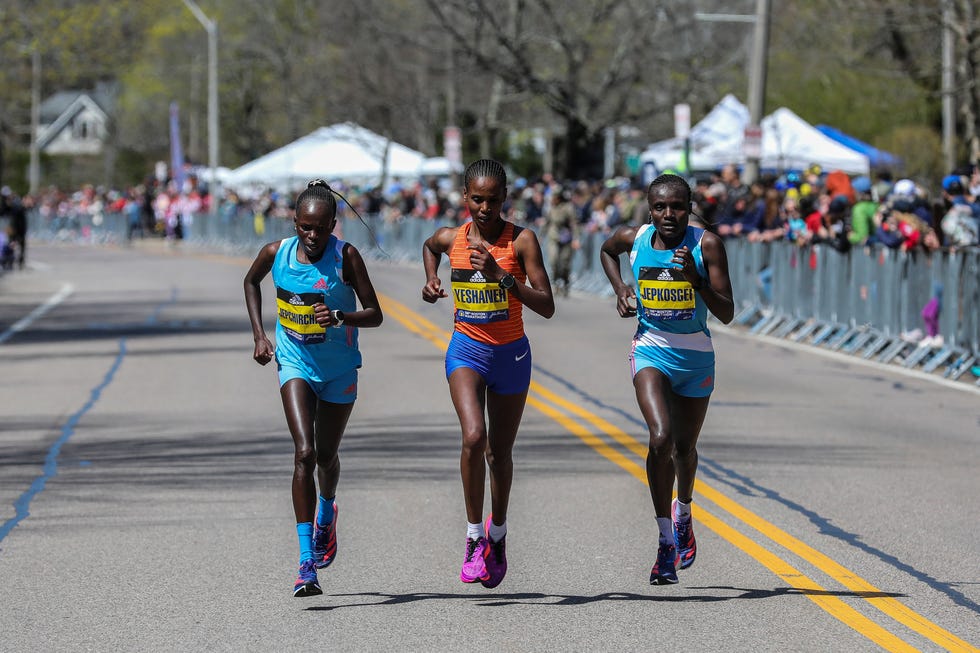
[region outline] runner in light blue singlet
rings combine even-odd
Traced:
[[[671,262],[677,248],[686,247],[691,251],[699,276],[703,279],[707,277],[700,244],[704,229],[688,226],[683,239],[675,249],[656,250],[651,246],[657,232],[653,225],[647,224],[638,228],[629,257],[634,278],[639,325],[632,343],[630,359],[633,376],[644,367],[655,367],[667,375],[675,392],[683,396],[704,397],[711,394],[714,384],[714,352],[707,324],[707,308],[698,293]]]
[[[261,366],[277,361],[280,395],[288,429],[294,445],[294,463],[291,490],[300,553],[298,574],[293,585],[293,597],[307,597],[322,594],[316,570],[332,566],[338,551],[336,494],[340,473],[339,447],[357,396],[358,371],[362,360],[358,345],[358,328],[377,327],[384,321],[380,303],[358,248],[331,235],[337,225],[337,197],[344,198],[321,179],[314,179],[296,198],[293,223],[297,236],[265,244],[258,253],[244,279],[245,299],[254,342],[252,358]],[[261,283],[271,273],[275,285],[277,319],[275,347],[265,330]]]
[[[698,462],[697,443],[714,386],[714,350],[706,322],[709,312],[726,324],[734,318],[734,303],[724,243],[718,235],[690,225],[692,192],[687,180],[675,174],[663,174],[650,184],[647,193],[650,223],[641,226],[625,225],[616,229],[601,245],[600,262],[616,296],[616,310],[621,317],[639,319],[630,354],[634,392],[648,429],[649,444],[646,462],[647,481],[656,516],[658,534],[657,556],[649,577],[651,584],[677,584],[677,570],[692,566],[697,550],[691,509]],[[628,253],[634,282],[624,281],[620,257]],[[675,482],[677,498],[671,501]]]
[[[283,239],[276,256],[271,273],[276,289],[277,302],[276,355],[281,385],[293,378],[305,378],[322,399],[342,403],[352,402],[356,397],[356,369],[361,366],[361,354],[358,348],[358,330],[354,326],[320,327],[314,319],[313,305],[319,302],[348,313],[356,310],[356,299],[352,287],[343,281],[343,248],[346,243],[331,235],[322,257],[312,265],[297,261],[298,237]],[[332,390],[326,386],[339,379],[343,382],[343,387]]]

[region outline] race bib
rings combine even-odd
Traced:
[[[638,304],[646,318],[654,320],[692,320],[695,315],[695,292],[692,286],[683,276],[681,269],[646,267],[640,269],[638,284],[639,289]]]
[[[277,298],[278,320],[284,331],[289,337],[301,344],[313,344],[325,342],[326,336],[326,329],[316,323],[313,305],[317,303],[322,303],[324,299],[323,293],[294,293],[277,287]]]
[[[452,288],[457,321],[478,324],[483,324],[507,320],[509,315],[508,293],[495,282],[488,281],[480,271],[468,269],[453,269],[451,275]]]

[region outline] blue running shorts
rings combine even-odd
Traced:
[[[446,374],[447,380],[455,370],[462,367],[473,369],[480,374],[490,391],[499,394],[519,394],[528,390],[530,382],[532,363],[529,341],[525,336],[513,342],[502,345],[492,345],[475,340],[459,332],[454,331],[446,355]]]
[[[357,384],[358,374],[357,369],[349,369],[341,372],[336,376],[324,381],[310,379],[310,374],[306,371],[297,367],[278,363],[279,384],[281,388],[287,381],[297,378],[303,379],[311,388],[320,400],[338,404],[349,404],[355,402],[357,395]]]
[[[714,389],[715,359],[713,351],[703,351],[657,346],[650,346],[642,339],[634,339],[629,357],[633,377],[642,369],[652,367],[662,372],[668,379],[674,392],[679,395],[687,397],[708,397]]]

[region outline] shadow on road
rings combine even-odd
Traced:
[[[425,593],[391,594],[376,592],[330,595],[338,599],[364,599],[330,606],[310,606],[306,611],[330,611],[343,608],[370,607],[405,604],[425,601],[458,600],[469,601],[481,606],[534,605],[574,606],[604,602],[639,601],[662,602],[699,602],[704,603],[746,599],[765,599],[796,595],[807,596],[833,596],[841,598],[901,598],[907,596],[901,593],[812,590],[784,587],[769,589],[740,588],[728,586],[703,586],[686,588],[690,590],[722,591],[730,594],[711,593],[678,595],[666,594],[640,594],[624,592],[608,592],[590,596],[540,593],[513,593],[509,594],[489,593],[479,595],[455,593]]]

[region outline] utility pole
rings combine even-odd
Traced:
[[[952,6],[952,0],[943,0],[942,9],[942,24],[943,33],[942,40],[942,141],[943,155],[945,167],[944,175],[955,169],[955,129],[956,125],[954,105],[954,36],[952,28],[953,15]]]
[[[755,127],[760,126],[763,113],[767,80],[767,69],[771,0],[757,0],[756,8],[752,54],[750,63],[748,105],[750,117],[750,124]],[[751,184],[759,177],[760,158],[754,157],[747,158],[743,176],[746,183]],[[761,156],[761,142],[758,152]]]
[[[443,141],[443,152],[450,164],[449,180],[451,189],[458,187],[460,177],[455,166],[462,161],[460,132],[457,127],[456,112],[456,78],[455,52],[454,39],[447,33],[447,63],[446,118]]]
[[[208,38],[208,158],[210,173],[209,191],[211,198],[211,212],[216,214],[220,200],[220,183],[217,176],[219,153],[218,78],[217,25],[215,21],[208,18],[193,0],[183,0],[184,4],[191,11],[207,32]]]
[[[763,114],[767,79],[767,71],[771,6],[771,0],[756,0],[756,9],[753,15],[695,13],[695,20],[714,22],[733,22],[754,23],[752,50],[750,58],[748,96],[748,106],[750,117],[746,131],[756,135],[762,134],[760,127]],[[751,148],[751,154],[747,157],[742,177],[747,184],[758,179],[761,155],[761,141]]]
[[[41,60],[39,48],[35,42],[32,51],[31,124],[31,130],[29,172],[29,191],[32,196],[37,194],[40,183],[39,143],[40,103],[41,90],[40,86],[41,72]]]

